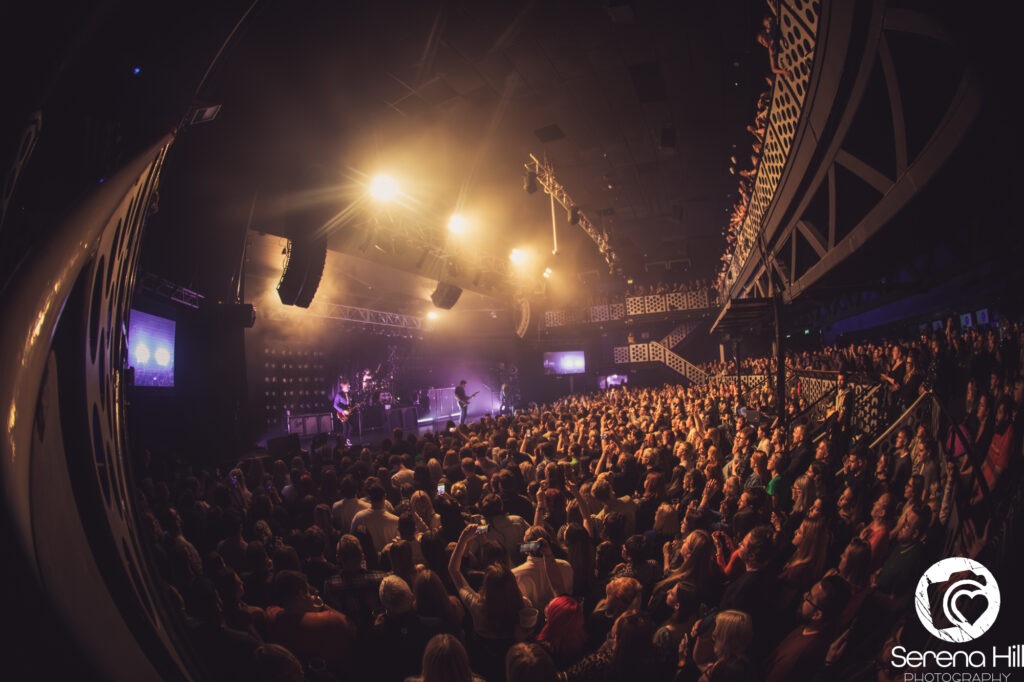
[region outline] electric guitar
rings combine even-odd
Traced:
[[[359,409],[360,405],[356,403],[346,409],[335,409],[336,414],[339,422],[344,423],[347,421],[353,412]]]
[[[472,394],[466,397],[465,400],[457,398],[458,404],[459,402],[460,407],[467,407],[473,397],[479,393],[479,391],[477,391]]]

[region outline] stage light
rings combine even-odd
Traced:
[[[574,225],[578,225],[580,221],[580,211],[578,207],[574,206],[570,210],[568,216],[568,220],[569,224]]]
[[[451,216],[448,224],[448,228],[451,233],[458,236],[463,235],[466,231],[468,224],[465,218],[457,214]]]
[[[161,347],[156,350],[154,354],[154,359],[158,365],[166,367],[170,362],[171,356],[169,351],[167,348]]]
[[[537,173],[533,171],[528,171],[524,176],[524,189],[527,193],[532,194],[538,190]]]
[[[150,360],[151,354],[150,350],[145,343],[138,343],[135,348],[135,360],[140,364],[145,364]]]
[[[528,254],[523,250],[515,248],[510,252],[509,259],[514,265],[518,267],[524,266],[528,259]]]
[[[438,319],[439,315],[436,310],[431,310],[426,313],[426,318],[430,320],[434,320]]]
[[[385,175],[379,175],[372,180],[369,190],[370,195],[376,199],[383,201],[390,201],[396,198],[398,194],[398,186],[395,180],[389,176]]]
[[[222,105],[218,104],[210,105],[195,105],[190,112],[189,119],[192,125],[209,122],[216,118],[220,110]]]
[[[552,269],[550,267],[546,267],[543,273],[543,277],[547,279],[551,277],[552,273]]]

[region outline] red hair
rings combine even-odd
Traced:
[[[546,622],[536,639],[540,643],[544,644],[551,652],[553,657],[573,657],[582,653],[587,636],[584,626],[584,616],[581,604],[575,599],[569,596],[559,596],[551,601],[546,610]]]

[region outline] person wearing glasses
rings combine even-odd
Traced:
[[[830,575],[817,582],[804,595],[798,609],[801,622],[773,651],[766,662],[765,669],[766,673],[765,682],[780,682],[797,679],[811,679],[823,666],[829,647],[837,634],[834,627],[850,596],[850,587],[839,575]]]

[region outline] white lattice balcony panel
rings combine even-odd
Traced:
[[[699,326],[699,322],[689,321],[678,325],[667,335],[659,342],[668,349],[673,349],[686,338]]]
[[[615,364],[628,364],[630,361],[630,348],[627,346],[619,346],[613,348],[613,360]]]
[[[644,297],[627,297],[625,303],[625,311],[627,316],[636,316],[645,314],[645,306]]]
[[[662,313],[667,312],[665,297],[662,295],[649,295],[644,298],[645,311],[647,314]]]
[[[649,361],[649,351],[648,344],[633,344],[629,346],[629,361],[634,363],[641,362],[645,362]]]

